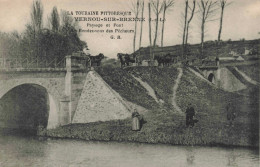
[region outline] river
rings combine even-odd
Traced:
[[[239,148],[210,147],[190,146],[185,146],[157,145],[134,143],[102,142],[98,142],[63,139],[43,139],[31,136],[27,137],[10,135],[6,136],[0,135],[0,167],[25,167],[29,166],[58,167],[78,167],[82,166],[93,167],[169,167],[247,167],[259,167],[259,152],[257,149]]]

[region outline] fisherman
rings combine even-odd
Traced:
[[[234,120],[236,116],[236,114],[233,106],[230,101],[226,107],[227,117],[228,122],[229,120],[230,125],[232,125]]]
[[[191,104],[190,102],[186,110],[186,126],[189,127],[191,125],[192,128],[194,126],[194,122],[193,118],[195,115],[195,111]]]

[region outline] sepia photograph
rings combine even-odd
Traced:
[[[260,163],[259,150],[260,90],[260,0],[11,0],[0,0],[0,167],[259,167]]]

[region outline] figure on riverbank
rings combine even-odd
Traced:
[[[140,120],[139,119],[140,115],[135,108],[134,111],[132,114],[132,130],[135,131],[139,131],[140,129]]]
[[[143,125],[144,124],[146,123],[144,119],[143,115],[141,115],[138,113],[136,109],[134,109],[134,112],[132,114],[132,129],[133,131],[137,131],[141,130],[141,129]]]
[[[230,101],[226,107],[227,117],[228,122],[229,120],[230,125],[232,125],[234,120],[236,116],[235,110],[232,104],[231,103]]]
[[[193,127],[195,122],[196,123],[199,121],[197,120],[193,120],[193,118],[195,115],[195,111],[190,102],[186,110],[186,126],[189,127],[189,126]]]

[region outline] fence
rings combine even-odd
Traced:
[[[0,57],[0,68],[4,69],[17,68],[65,68],[66,66],[66,59],[65,57],[61,59],[55,58],[51,60],[49,60],[45,58],[36,58],[32,59],[26,58],[8,58]]]

